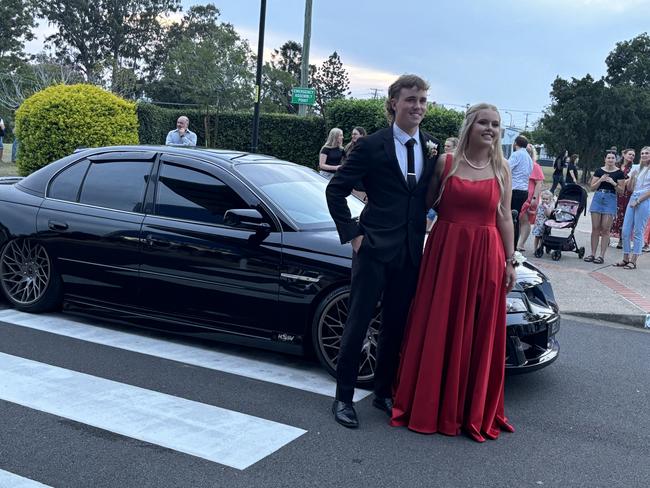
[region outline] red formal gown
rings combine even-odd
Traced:
[[[514,431],[504,414],[504,394],[506,315],[504,277],[505,259],[502,241],[496,222],[500,193],[497,179],[471,181],[453,175],[447,180],[438,211],[438,219],[426,244],[416,293],[412,306],[402,349],[391,422],[392,426],[405,426],[417,432],[456,435],[464,431],[480,443],[487,438],[496,439],[501,430]],[[446,174],[451,162],[447,161]]]

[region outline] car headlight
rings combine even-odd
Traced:
[[[512,313],[527,312],[528,310],[527,305],[523,299],[519,297],[506,297],[506,313]]]

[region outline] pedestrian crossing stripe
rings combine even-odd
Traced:
[[[11,355],[0,353],[0,399],[146,442],[154,444],[238,469],[243,470],[306,433],[303,429],[206,404],[101,378]]]
[[[119,331],[112,329],[83,323],[66,318],[59,314],[30,314],[10,309],[0,310],[0,321],[55,334],[170,360],[302,390],[331,397],[335,396],[336,387],[334,379],[320,367],[289,355],[251,349],[238,349],[236,354],[219,350],[220,345],[214,341],[205,347],[183,344],[170,339],[159,339],[135,333]],[[354,396],[354,401],[359,401],[369,395],[370,391],[357,389]]]
[[[19,476],[8,471],[0,470],[0,488],[53,488],[48,485],[43,484],[33,480]]]

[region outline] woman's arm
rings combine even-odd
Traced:
[[[497,214],[497,224],[501,237],[506,258],[504,280],[504,284],[507,292],[511,291],[515,283],[516,277],[516,272],[510,258],[514,257],[514,229],[511,210],[511,201],[512,187],[510,171],[508,164],[505,164],[506,169],[505,174],[505,179],[503,191],[500,202],[502,211]]]
[[[590,181],[590,189],[593,191],[597,190],[597,189],[600,185],[605,177],[605,175],[599,177],[593,176],[592,177]]]
[[[330,171],[337,171],[339,167],[339,165],[335,166],[334,165],[326,164],[327,156],[328,155],[320,153],[319,158],[319,167],[321,170]]]

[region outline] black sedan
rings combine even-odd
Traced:
[[[0,265],[2,290],[12,307],[29,312],[42,312],[60,307],[148,327],[208,338],[300,353],[314,352],[325,368],[333,374],[347,310],[352,248],[340,244],[324,198],[326,180],[310,169],[267,156],[230,151],[148,146],[85,149],[53,163],[23,179],[6,180],[0,187]],[[508,298],[508,350],[505,364],[510,371],[529,371],[549,364],[558,356],[559,346],[555,336],[561,323],[550,283],[540,271],[526,263],[518,270],[518,283]],[[361,384],[372,380],[375,363],[376,333],[381,321],[379,308],[365,340],[359,374]],[[363,210],[363,203],[351,196],[348,204],[356,216]]]

